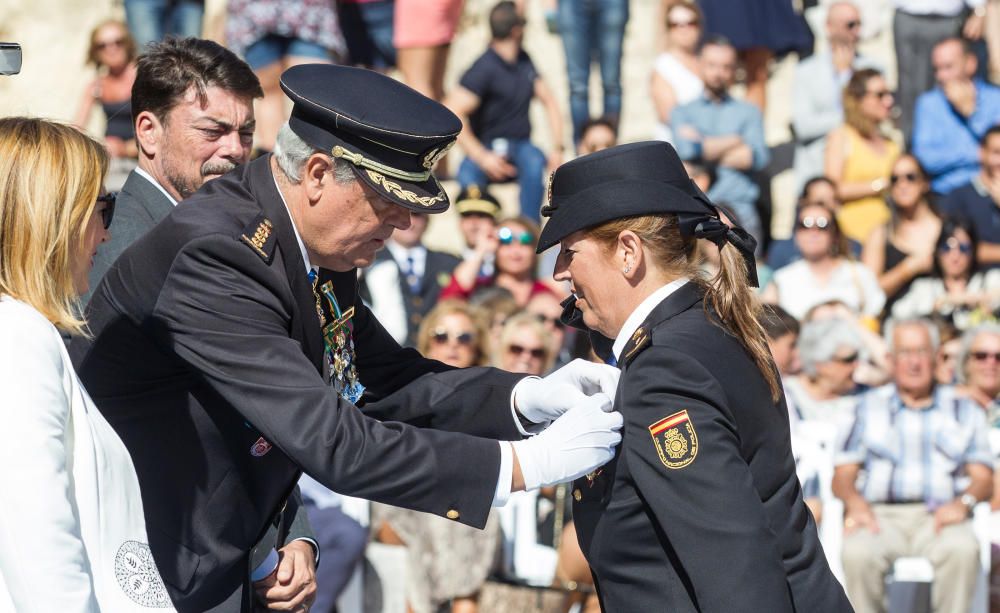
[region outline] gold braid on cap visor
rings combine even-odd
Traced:
[[[429,170],[421,172],[409,172],[400,170],[365,157],[361,154],[352,152],[345,149],[341,146],[337,144],[331,151],[332,156],[336,158],[341,158],[353,164],[353,165],[372,170],[390,177],[409,182],[425,182],[430,178],[431,174]]]

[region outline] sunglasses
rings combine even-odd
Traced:
[[[120,47],[124,45],[125,41],[123,38],[113,40],[109,41],[105,41],[99,42],[94,45],[97,50],[103,50],[110,47]]]
[[[913,172],[898,174],[892,174],[890,177],[890,181],[891,185],[895,185],[900,182],[905,180],[910,183],[915,183],[919,181],[922,177],[917,173]]]
[[[893,93],[888,90],[880,90],[878,91],[869,91],[864,94],[867,96],[873,96],[883,100],[889,98],[890,100],[893,96]]]
[[[837,362],[843,364],[849,364],[857,362],[859,359],[859,352],[855,352],[851,354],[846,356],[832,356],[831,361]]]
[[[109,229],[113,219],[115,208],[116,200],[118,193],[116,192],[109,192],[97,197],[96,202],[99,203],[105,203],[105,208],[100,211],[103,226],[105,230]]]
[[[957,249],[961,254],[966,255],[970,254],[972,251],[972,244],[969,242],[963,242],[954,237],[949,237],[938,249],[939,253],[946,254]]]
[[[525,353],[530,354],[530,357],[536,359],[544,359],[546,355],[546,351],[542,348],[527,348],[516,344],[512,344],[508,346],[507,350],[510,354],[519,356]]]
[[[456,334],[450,334],[447,330],[439,329],[433,332],[431,336],[431,340],[434,344],[441,345],[447,344],[450,340],[456,342],[460,345],[465,347],[472,346],[475,341],[475,335],[470,332],[463,332]]]
[[[811,217],[813,216],[806,216],[798,221],[797,226],[800,229],[816,229],[824,231],[830,228],[831,222],[827,217],[821,216]]]
[[[992,359],[993,361],[1000,362],[1000,352],[975,351],[970,354],[974,360],[981,362],[987,361],[988,359]]]
[[[515,242],[515,240],[522,245],[532,245],[534,242],[534,236],[529,232],[523,231],[516,235],[516,237],[512,229],[508,227],[501,227],[498,231],[498,238],[501,245],[509,245]]]
[[[566,326],[559,317],[548,317],[542,314],[536,314],[535,316],[538,321],[543,324],[552,326],[558,329],[562,329]]]
[[[852,20],[845,23],[846,27],[851,30],[855,29],[860,28],[861,24],[861,20]]]
[[[701,23],[697,20],[677,21],[671,20],[667,22],[668,27],[672,29],[688,27],[699,27]]]

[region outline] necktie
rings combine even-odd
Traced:
[[[416,273],[414,259],[412,254],[408,254],[406,260],[406,269],[402,272],[404,272],[406,282],[411,294],[418,294],[420,290],[420,280]]]
[[[616,367],[618,366],[618,363],[616,358],[613,353],[606,359],[606,364]]]

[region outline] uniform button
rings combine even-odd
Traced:
[[[423,300],[420,296],[417,296],[413,297],[413,302],[414,306],[419,307],[423,305]]]
[[[416,313],[415,313],[413,314],[412,314],[410,319],[413,324],[417,324],[421,323],[422,319],[421,315]]]
[[[446,516],[447,518],[452,520],[456,520],[460,517],[460,513],[456,510],[452,509],[448,511],[447,510]]]
[[[582,497],[582,493],[580,489],[575,489],[573,492],[573,497],[577,502],[581,501]]]

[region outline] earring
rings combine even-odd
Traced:
[[[623,273],[626,274],[628,274],[629,273],[631,269],[631,265],[630,264],[626,264],[625,268],[623,269]]]

